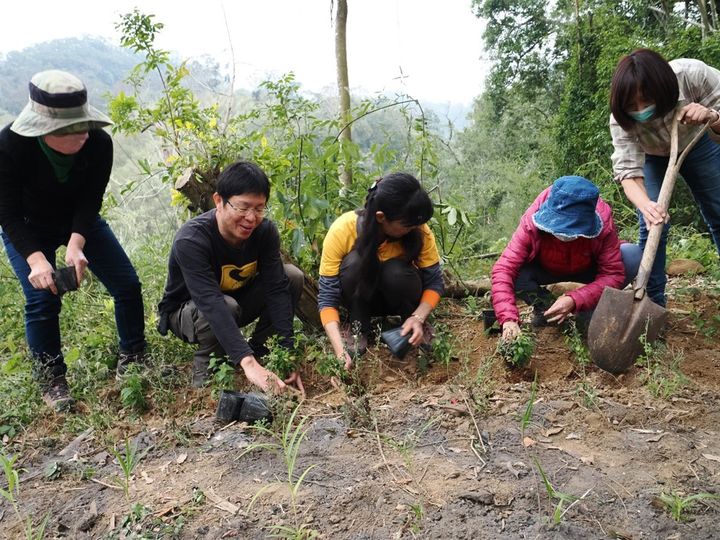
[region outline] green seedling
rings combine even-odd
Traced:
[[[135,370],[137,369],[135,365],[131,365],[123,379],[120,394],[121,403],[124,407],[137,413],[141,413],[147,410],[148,404],[145,394],[147,385],[146,379],[139,373]]]
[[[292,351],[279,344],[279,337],[275,335],[269,338],[266,345],[269,351],[264,358],[265,367],[279,376],[283,380],[289,377],[297,368],[297,357]]]
[[[578,328],[575,320],[571,319],[564,325],[563,332],[565,335],[565,342],[576,361],[581,369],[581,373],[584,377],[586,368],[592,364],[589,351]]]
[[[440,420],[439,416],[431,419],[426,422],[418,429],[411,429],[401,440],[388,435],[382,435],[383,440],[400,453],[405,463],[406,467],[410,468],[412,464],[412,453],[416,448],[425,432],[436,423]]]
[[[576,496],[558,491],[552,486],[539,462],[536,458],[532,458],[541,476],[544,485],[551,500],[553,499],[557,500],[552,519],[554,524],[558,525],[569,508],[569,505],[566,509],[565,504],[570,504],[580,499]]]
[[[211,357],[208,369],[209,373],[212,373],[212,385],[215,392],[219,393],[219,391],[224,389],[231,390],[235,390],[235,367],[227,362],[220,358]]]
[[[308,524],[300,523],[301,517],[298,507],[298,496],[306,476],[315,466],[314,464],[307,467],[298,475],[296,474],[297,464],[301,446],[309,430],[306,426],[309,417],[302,417],[295,426],[295,421],[299,408],[299,404],[294,409],[285,422],[279,433],[267,426],[259,425],[250,427],[258,433],[269,437],[272,441],[254,443],[250,445],[240,454],[239,459],[251,452],[259,450],[269,450],[281,456],[285,464],[287,476],[286,482],[290,493],[290,504],[294,521],[294,526],[276,524],[269,527],[270,535],[277,538],[289,538],[310,539],[318,537],[317,531],[308,528]],[[249,512],[259,498],[271,486],[268,485],[259,490],[253,497],[248,506]]]
[[[132,476],[135,469],[139,463],[142,457],[137,450],[137,446],[130,443],[129,439],[126,438],[124,444],[124,450],[122,453],[116,448],[110,449],[110,453],[116,457],[124,477],[116,477],[116,482],[123,490],[126,500],[129,500],[129,487]]]
[[[528,363],[534,351],[535,345],[534,337],[530,333],[522,332],[515,338],[511,340],[499,339],[497,346],[497,352],[506,362],[514,367],[523,367]]]
[[[454,350],[454,337],[446,325],[442,324],[438,324],[435,328],[435,335],[432,344],[432,357],[438,362],[448,368],[452,360],[455,355]]]
[[[676,492],[667,493],[663,492],[657,498],[666,508],[674,520],[678,522],[687,520],[686,514],[696,502],[704,500],[720,500],[720,495],[705,493],[700,493],[684,497]]]
[[[537,391],[537,373],[536,371],[534,379],[531,385],[531,391],[529,399],[525,410],[521,418],[520,427],[521,437],[524,437],[525,432],[526,428],[530,425]]]
[[[341,379],[345,377],[347,373],[342,362],[332,353],[325,353],[315,360],[315,370],[323,377],[334,377]]]
[[[664,399],[668,399],[677,393],[679,389],[686,385],[688,381],[679,369],[679,365],[682,360],[682,354],[669,354],[663,345],[654,345],[647,341],[646,333],[639,337],[643,347],[643,352],[634,363],[642,370],[641,379],[648,389],[653,397]],[[666,356],[670,356],[669,361]]]
[[[7,489],[0,488],[0,496],[6,500],[12,507],[15,514],[19,521],[24,525],[23,531],[26,540],[42,540],[45,536],[45,532],[50,515],[48,512],[38,526],[35,525],[30,515],[23,517],[18,500],[20,488],[19,472],[15,466],[16,460],[16,456],[9,456],[0,450],[0,466],[2,467],[7,485]]]

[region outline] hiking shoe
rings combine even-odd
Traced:
[[[69,411],[74,407],[75,400],[71,397],[65,376],[61,375],[50,379],[43,389],[42,396],[45,403],[56,412],[60,413]]]
[[[118,359],[116,371],[116,380],[120,381],[124,378],[130,366],[134,364],[141,366],[146,364],[148,357],[144,350],[132,353],[121,351],[118,354]]]

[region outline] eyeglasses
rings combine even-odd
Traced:
[[[225,204],[226,202],[238,216],[243,217],[248,216],[248,214],[252,213],[256,216],[261,219],[267,215],[269,211],[269,207],[258,207],[254,208],[250,207],[239,207],[232,204],[229,200],[225,200]]]

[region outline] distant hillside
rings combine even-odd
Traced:
[[[132,67],[138,63],[138,58],[129,52],[103,39],[92,37],[55,40],[35,45],[19,51],[13,51],[0,58],[0,109],[13,116],[19,112],[27,101],[27,84],[33,74],[46,69],[59,69],[71,72],[79,76],[86,84],[90,91],[90,100],[93,105],[105,110],[105,93],[117,91],[122,81],[126,78]]]

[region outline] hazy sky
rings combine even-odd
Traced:
[[[166,24],[157,42],[160,47],[178,52],[184,58],[210,54],[224,66],[231,66],[233,56],[230,52],[232,44],[238,86],[253,86],[268,76],[293,71],[303,87],[313,91],[335,86],[334,32],[330,0],[206,0],[189,2],[185,0],[52,0],[20,1],[4,2],[0,30],[0,55],[32,44],[57,38],[99,34],[119,43],[118,34],[114,27],[120,16],[136,7]],[[482,58],[482,22],[471,13],[470,0],[348,0],[348,54],[351,87],[371,93],[402,91],[422,100],[469,103],[479,93],[490,62]]]

